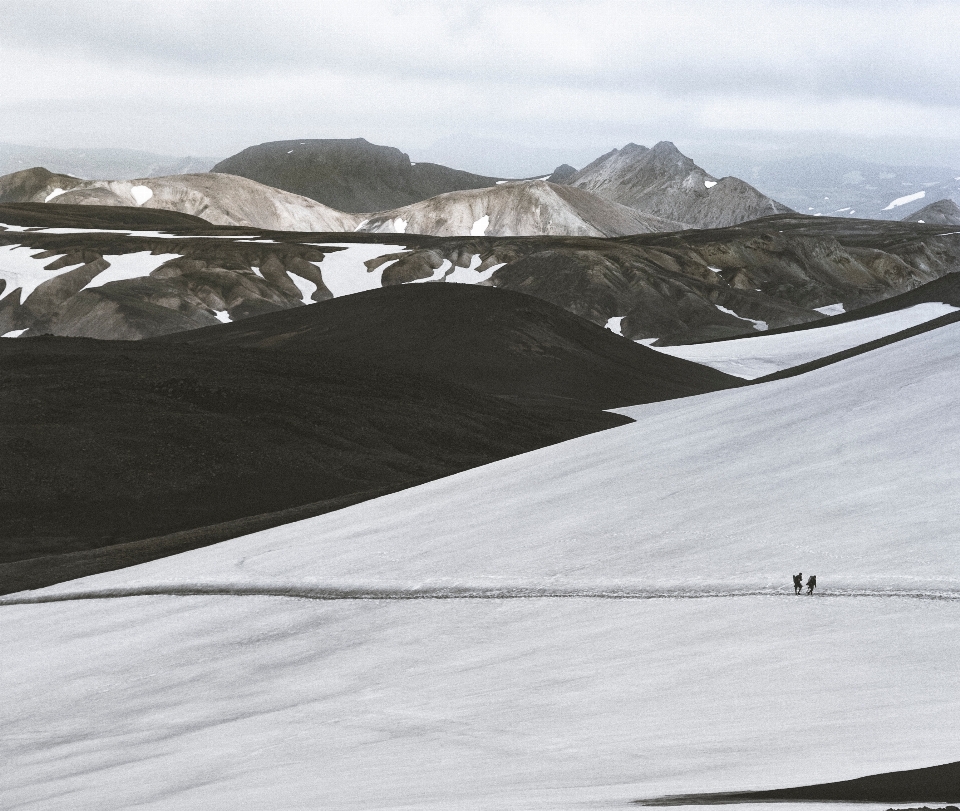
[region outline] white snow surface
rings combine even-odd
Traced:
[[[214,314],[218,321],[222,323],[231,323],[232,321],[227,310],[213,310]]]
[[[397,217],[393,222],[393,226],[396,233],[405,233],[406,229],[408,225],[408,221],[401,217]]]
[[[364,262],[390,254],[400,252],[393,246],[378,244],[354,243],[314,243],[321,247],[345,248],[326,253],[322,261],[312,263],[320,269],[323,281],[334,297],[380,288],[383,271],[397,260],[391,260],[383,263],[374,271],[369,271]]]
[[[624,316],[619,317],[612,317],[607,320],[605,327],[618,335],[622,336],[622,323]]]
[[[1,335],[0,334],[0,338],[14,338],[18,337],[28,330],[26,328],[9,331]]]
[[[497,270],[504,266],[505,263],[501,263],[495,264],[482,271],[479,270],[482,263],[481,259],[479,255],[473,255],[470,266],[466,268],[460,267],[456,267],[446,274],[444,281],[448,283],[475,284],[480,284],[489,280]]]
[[[40,285],[47,281],[77,268],[81,263],[55,270],[44,270],[45,266],[62,258],[63,254],[40,259],[33,259],[36,255],[44,252],[40,249],[16,245],[0,246],[0,280],[6,283],[0,294],[1,301],[16,290],[20,290],[20,304],[23,304]]]
[[[915,201],[923,198],[927,195],[925,191],[920,191],[915,193],[897,198],[888,204],[882,211],[887,211],[892,209]]]
[[[164,263],[172,259],[180,258],[180,254],[153,254],[149,250],[128,254],[103,256],[110,263],[110,267],[98,274],[82,290],[100,287],[109,283],[148,276]]]
[[[753,324],[755,329],[759,331],[764,331],[768,329],[768,326],[766,322],[741,316],[732,310],[716,304],[717,309],[725,313],[733,316],[739,319]]]
[[[154,191],[145,185],[137,185],[130,188],[130,193],[137,205],[141,206],[153,197]]]
[[[717,181],[704,180],[704,186],[708,189],[709,189],[717,185]]]
[[[800,331],[699,344],[662,347],[650,347],[657,351],[703,364],[744,379],[753,379],[827,356],[909,328],[958,310],[951,305],[940,303],[923,303],[891,313],[879,315],[850,322]]]
[[[29,593],[30,600],[59,594],[65,602],[18,605],[0,597],[3,785],[0,806],[36,811],[64,804],[80,811],[132,808],[218,811],[239,808],[412,809],[587,809],[662,794],[799,785],[943,763],[955,758],[960,646],[944,644],[960,631],[960,579],[957,568],[960,425],[960,325],[951,325],[793,379],[622,410],[638,422],[488,465],[350,508],[161,560]],[[267,595],[271,587],[310,597],[349,587],[360,597],[411,595],[433,588],[474,589],[474,599],[287,599]],[[817,573],[823,595],[793,597],[788,575]],[[495,599],[482,591],[511,589],[557,593],[554,598]],[[169,593],[127,598],[139,588]],[[118,599],[67,599],[111,593]],[[189,595],[205,586],[223,594]]]
[[[302,294],[302,304],[307,305],[315,303],[311,298],[316,291],[318,287],[315,283],[307,279],[287,270],[287,274]]]
[[[473,223],[470,234],[472,236],[484,236],[488,227],[489,227],[490,219],[489,215],[485,215],[477,220]]]
[[[844,305],[841,303],[836,303],[834,304],[828,305],[819,308],[815,308],[816,311],[828,316],[832,316],[842,314],[845,312]]]
[[[64,189],[57,187],[44,198],[44,202],[46,203],[67,192]]]

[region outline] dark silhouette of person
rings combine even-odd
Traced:
[[[806,584],[807,586],[807,594],[809,595],[813,593],[815,589],[817,584],[817,580],[815,575],[811,575],[808,579]]]
[[[797,595],[801,594],[803,581],[802,578],[802,572],[792,576],[795,592],[796,596]]]

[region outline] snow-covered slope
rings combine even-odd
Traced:
[[[75,811],[233,811],[238,808],[359,810],[380,809],[590,809],[625,806],[634,798],[683,792],[777,787],[942,762],[954,756],[959,648],[946,644],[960,625],[960,604],[883,598],[811,600],[791,597],[690,600],[318,601],[261,598],[159,597],[0,608],[3,691],[1,751],[6,765],[0,798],[5,808],[38,811],[68,806]],[[806,805],[803,811],[850,811],[848,807]]]
[[[811,567],[828,589],[960,588],[953,545],[960,539],[960,521],[946,496],[957,488],[956,467],[948,462],[960,445],[954,401],[960,389],[960,325],[951,325],[801,376],[782,381],[623,410],[638,423],[510,459],[323,517],[279,528],[186,555],[57,587],[61,590],[99,589],[137,584],[303,585],[313,588],[520,588],[570,590],[741,590],[779,587],[792,567]]]
[[[0,799],[6,806],[39,810],[68,797],[73,809],[229,809],[240,807],[363,809],[590,808],[652,795],[807,784],[954,760],[960,650],[947,643],[960,629],[957,492],[960,327],[955,324],[787,381],[629,409],[637,423],[530,453],[328,515],[149,564],[25,595],[64,602],[0,606],[6,775]],[[789,574],[818,574],[823,596],[793,597]],[[398,600],[431,594],[455,599]]]
[[[918,325],[958,310],[955,306],[943,303],[923,303],[897,311],[838,324],[819,326],[813,329],[708,343],[664,347],[650,346],[667,354],[704,364],[732,375],[746,379],[754,379],[849,349]]]

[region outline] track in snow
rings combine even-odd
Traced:
[[[797,596],[788,588],[728,590],[666,589],[659,590],[519,587],[513,588],[479,587],[390,588],[285,586],[221,584],[192,584],[183,586],[168,585],[119,587],[87,591],[68,591],[0,599],[0,606],[36,604],[85,600],[96,600],[156,596],[184,597],[205,596],[248,597],[271,597],[328,601],[361,600],[489,600],[534,599],[646,600],[661,599],[700,599]],[[960,601],[960,592],[948,591],[892,589],[847,589],[821,591],[813,596],[820,598],[888,598]]]

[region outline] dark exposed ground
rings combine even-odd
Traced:
[[[932,767],[887,773],[843,781],[775,790],[674,796],[635,802],[650,806],[665,806],[767,802],[839,801],[850,802],[896,803],[919,802],[955,802],[960,800],[960,761]]]
[[[326,301],[314,308],[298,308],[216,327],[178,333],[149,341],[215,347],[251,347],[284,350],[303,356],[344,359],[367,364],[379,364],[406,374],[428,374],[494,395],[526,399],[561,398],[569,403],[596,408],[609,408],[691,395],[732,385],[732,378],[702,365],[684,362],[617,337],[607,330],[538,299],[501,289],[453,284],[396,286]]]
[[[0,591],[11,592],[146,560],[322,512],[627,421],[600,408],[688,395],[738,385],[739,381],[709,369],[645,349],[542,302],[505,291],[456,285],[418,285],[384,289],[167,339],[129,343],[43,337],[0,342],[0,571]]]
[[[780,215],[728,228],[604,239],[589,237],[433,237],[410,234],[384,234],[284,232],[198,225],[194,218],[169,213],[176,224],[162,225],[152,219],[163,212],[124,208],[84,211],[91,206],[0,206],[0,221],[14,225],[160,229],[177,233],[174,238],[141,234],[0,231],[0,246],[19,245],[42,252],[40,263],[84,263],[40,285],[24,302],[9,293],[0,302],[0,334],[26,328],[26,337],[45,333],[103,338],[149,337],[217,323],[213,311],[227,311],[233,321],[266,312],[302,307],[302,295],[288,274],[299,275],[317,285],[314,300],[329,296],[323,257],[336,249],[329,244],[360,243],[382,246],[382,255],[367,262],[369,268],[388,265],[381,282],[386,286],[426,279],[445,263],[465,269],[477,258],[484,269],[500,265],[483,284],[533,295],[601,325],[620,317],[623,335],[633,339],[659,338],[661,344],[687,343],[757,333],[746,319],[764,320],[772,329],[826,320],[815,308],[843,301],[848,311],[905,292],[960,269],[960,236],[935,225]],[[168,262],[159,257],[153,275],[82,289],[114,256],[146,251],[177,256]]]

